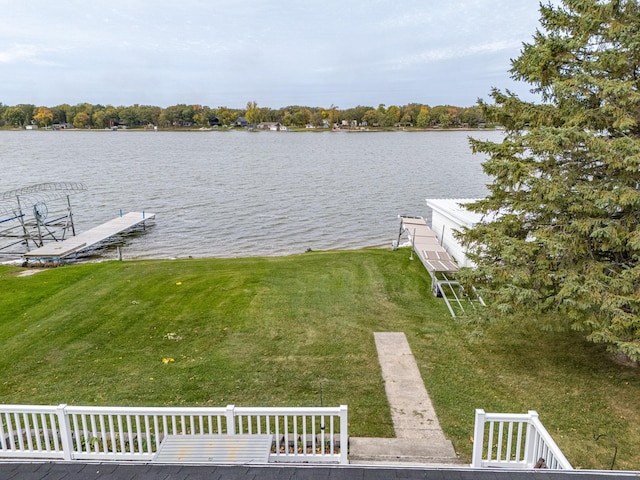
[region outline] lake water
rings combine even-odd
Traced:
[[[83,182],[89,189],[71,196],[77,233],[116,217],[122,211],[156,212],[155,224],[144,234],[128,240],[122,250],[125,258],[222,257],[290,254],[313,250],[389,246],[398,235],[398,214],[428,215],[425,198],[464,198],[485,196],[488,180],[480,168],[484,157],[470,153],[468,135],[500,141],[501,131],[372,132],[358,133],[332,132],[251,132],[237,130],[204,132],[78,131],[0,131],[0,192],[42,182]]]

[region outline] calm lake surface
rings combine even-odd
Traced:
[[[425,198],[464,198],[485,196],[488,181],[480,166],[485,157],[470,154],[468,136],[501,141],[502,131],[382,132],[349,133],[341,132],[248,132],[243,130],[202,132],[70,131],[0,131],[0,193],[41,182],[82,182],[89,190],[70,196],[78,233],[129,211],[156,212],[156,220],[146,233],[128,240],[123,248],[124,258],[222,257],[292,254],[312,250],[347,249],[374,246],[389,246],[398,235],[398,214],[428,215]],[[114,256],[113,250],[102,255]]]

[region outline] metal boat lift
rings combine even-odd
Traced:
[[[81,183],[59,182],[36,184],[0,193],[0,256],[22,257],[26,263],[30,260],[45,262],[52,265],[61,264],[63,260],[106,241],[117,235],[140,225],[145,226],[146,221],[154,219],[155,213],[133,212],[123,215],[121,210],[119,217],[76,236],[70,194],[86,191],[86,186]]]
[[[455,279],[455,274],[458,270],[458,266],[453,258],[440,243],[436,235],[428,226],[424,217],[400,215],[400,227],[397,241],[394,245],[399,246],[403,234],[407,234],[408,238],[411,243],[411,259],[416,254],[430,275],[432,283],[432,291],[434,295],[443,298],[452,316],[457,317],[456,313],[462,315],[466,313],[465,306],[470,306],[475,309],[475,303],[479,303],[484,306],[482,298],[477,295],[474,288],[473,296],[469,295]]]
[[[75,235],[70,195],[87,190],[86,186],[82,183],[62,182],[42,183],[0,193],[0,255],[18,256],[35,248],[40,248],[48,241],[63,241],[69,234]]]

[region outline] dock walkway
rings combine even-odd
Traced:
[[[413,249],[418,256],[425,267],[432,276],[437,273],[455,273],[458,269],[457,264],[445,248],[441,246],[435,234],[427,225],[426,221],[423,217],[405,216],[400,216],[401,224],[399,238],[405,231],[408,235]]]
[[[104,223],[87,231],[59,242],[46,244],[41,247],[23,254],[23,256],[26,260],[33,259],[45,261],[59,262],[63,259],[84,250],[92,247],[116,235],[146,222],[155,218],[155,213],[135,212],[130,212]]]
[[[415,216],[400,216],[400,228],[397,242],[399,246],[402,235],[406,233],[411,243],[411,247],[431,277],[433,294],[444,299],[452,317],[465,313],[464,303],[475,309],[475,302],[484,305],[483,300],[477,295],[474,288],[470,295],[463,291],[460,285],[454,278],[458,268],[456,261],[440,243],[436,235],[423,217]]]

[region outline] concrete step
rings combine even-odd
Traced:
[[[439,465],[461,465],[450,441],[445,439],[436,442],[425,439],[411,438],[375,438],[351,437],[349,441],[349,462],[362,464],[369,463],[387,464],[400,463]]]

